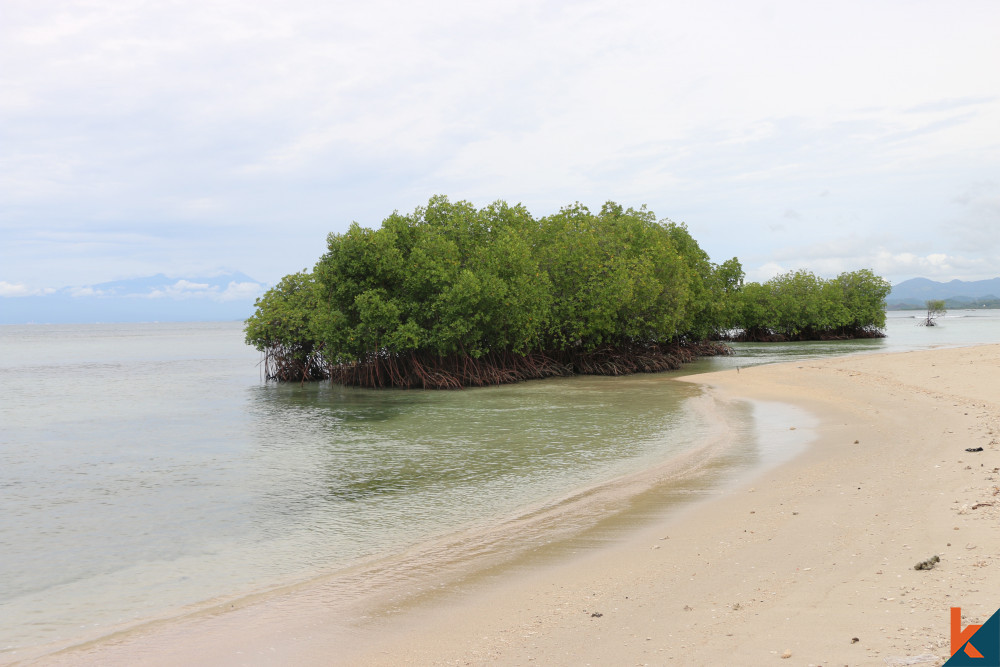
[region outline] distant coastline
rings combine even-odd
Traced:
[[[925,308],[927,300],[936,299],[944,300],[946,308],[954,310],[963,309],[991,309],[1000,308],[1000,277],[988,280],[970,281],[954,280],[947,282],[940,282],[922,278],[914,278],[895,285],[887,298],[887,310],[920,310]]]
[[[1000,309],[1000,298],[973,300],[966,301],[962,298],[949,298],[944,300],[947,310],[979,310]],[[887,311],[899,310],[908,311],[920,311],[926,309],[926,302],[904,301],[895,303],[887,303]]]

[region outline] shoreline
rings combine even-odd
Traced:
[[[234,594],[167,610],[164,614],[105,628],[101,635],[82,636],[58,643],[27,645],[0,654],[0,664],[22,661],[73,661],[73,655],[119,644],[137,642],[177,626],[193,627],[220,614],[249,613],[246,609],[278,600],[294,604],[318,591],[354,621],[373,615],[389,615],[427,604],[451,587],[469,588],[505,572],[555,562],[609,542],[684,505],[712,499],[752,472],[775,462],[758,460],[751,414],[762,408],[801,424],[806,421],[804,413],[788,414],[788,406],[759,403],[752,410],[749,402],[725,406],[701,389],[685,400],[686,409],[704,424],[688,449],[657,462],[536,501],[487,525],[474,524],[404,547],[400,551],[358,561],[335,570],[257,590]],[[806,430],[793,438],[796,451],[805,446]],[[664,376],[660,381],[677,382],[679,377]],[[400,587],[403,578],[414,585]]]
[[[949,651],[948,606],[963,606],[968,622],[982,622],[1000,605],[986,585],[1000,538],[973,529],[973,522],[998,517],[998,505],[970,506],[991,500],[1000,424],[1000,345],[801,361],[678,378],[707,386],[720,398],[776,401],[803,407],[820,418],[815,442],[803,453],[706,502],[693,503],[627,531],[610,541],[540,564],[484,572],[479,580],[449,588],[432,585],[403,606],[388,600],[383,614],[358,617],[348,624],[319,587],[302,591],[305,607],[274,597],[248,607],[249,612],[213,614],[45,657],[42,663],[174,664],[191,661],[218,664],[443,664],[454,662],[517,664],[639,663],[718,664],[720,656],[745,656],[748,665],[769,662],[789,649],[797,664],[869,664],[893,656],[932,657],[922,664],[941,664]],[[929,572],[913,571],[913,563],[940,553],[941,565]],[[970,446],[984,446],[984,452],[965,454]]]

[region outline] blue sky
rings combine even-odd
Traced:
[[[163,273],[178,278],[236,269],[267,283],[312,265],[323,252],[327,232],[344,231],[352,220],[373,227],[394,210],[408,212],[438,193],[484,205],[497,199],[523,203],[538,216],[578,200],[595,209],[608,199],[684,222],[716,262],[738,255],[752,280],[805,267],[826,276],[868,266],[895,282],[914,277],[977,279],[1000,276],[1000,2],[958,2],[627,2],[347,2],[274,1],[4,0],[0,28],[0,297]]]

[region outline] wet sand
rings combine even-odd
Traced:
[[[602,543],[478,571],[474,577],[431,573],[387,587],[385,595],[345,602],[342,589],[315,582],[288,592],[224,606],[44,658],[44,664],[352,664],[557,664],[802,665],[941,664],[949,657],[949,607],[962,606],[966,623],[983,623],[1000,605],[996,568],[1000,566],[1000,345],[806,361],[695,376],[685,380],[703,384],[719,403],[744,399],[790,403],[816,416],[815,439],[805,452],[707,501],[689,504],[621,531]],[[913,565],[935,554],[941,559],[932,570],[914,570]]]

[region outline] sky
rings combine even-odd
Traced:
[[[1000,276],[1000,2],[987,1],[625,1],[551,2],[228,0],[2,0],[0,7],[0,297],[158,274],[180,278],[240,271],[266,284],[315,264],[330,232],[344,232],[352,221],[374,228],[393,211],[410,212],[437,193],[483,206],[501,198],[543,216],[578,201],[596,210],[608,199],[633,208],[646,205],[660,217],[684,223],[716,263],[737,255],[752,281],[802,267],[826,276],[868,267],[895,283],[913,277],[973,280]]]

